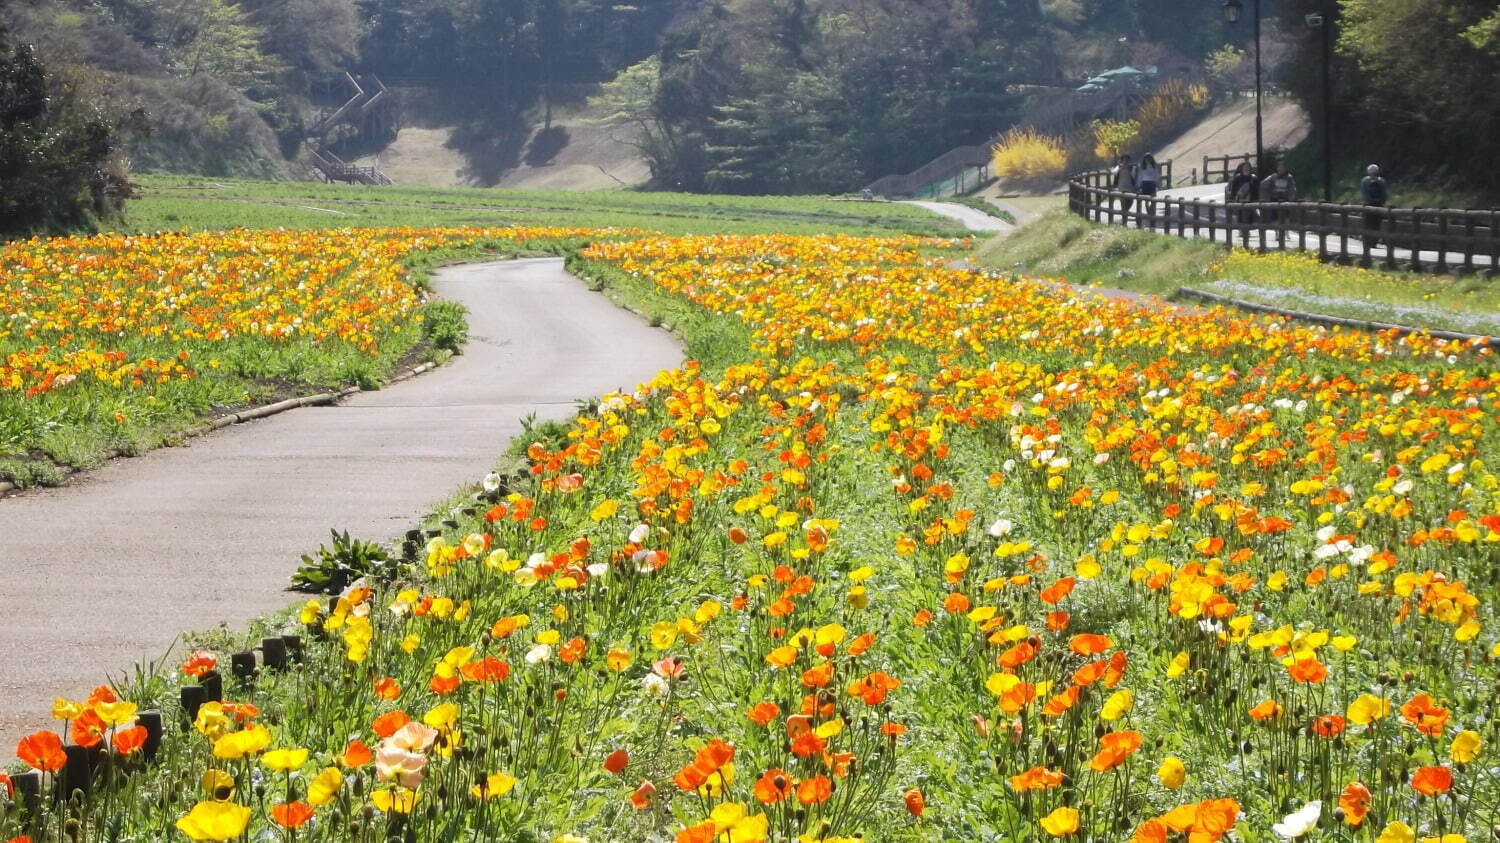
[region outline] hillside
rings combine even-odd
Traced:
[[[392,143],[354,161],[362,166],[376,166],[398,184],[434,187],[476,186],[539,190],[590,190],[640,186],[651,177],[633,132],[627,125],[605,122],[606,110],[580,103],[556,108],[551,126],[531,126],[522,142],[506,151],[489,144],[466,143],[462,125],[448,109],[427,105],[443,98],[443,92],[424,87],[393,88],[401,101],[402,124]]]

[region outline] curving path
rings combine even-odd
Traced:
[[[10,758],[21,734],[62,725],[48,719],[54,695],[77,696],[140,660],[161,658],[181,631],[228,624],[232,629],[298,598],[283,590],[299,556],[326,542],[331,527],[381,541],[407,530],[415,516],[486,472],[521,428],[520,417],[566,418],[575,411],[574,399],[632,387],[681,362],[682,349],[672,337],[590,291],[552,259],[448,267],[434,277],[437,291],[470,307],[470,340],[464,354],[431,373],[327,407],[306,408],[208,434],[185,447],[156,450],[139,458],[114,461],[61,487],[0,500],[0,763]]]
[[[909,201],[907,203],[960,222],[971,231],[987,233],[1009,232],[1015,228],[1010,223],[971,207],[956,203],[925,201]]]

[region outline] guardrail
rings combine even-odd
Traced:
[[[1221,202],[1208,199],[1164,196],[1146,197],[1112,190],[1110,170],[1096,170],[1074,176],[1069,183],[1069,210],[1093,222],[1131,227],[1186,238],[1197,238],[1258,251],[1302,251],[1316,254],[1323,261],[1444,274],[1500,274],[1500,209],[1468,210],[1382,207],[1315,202]]]

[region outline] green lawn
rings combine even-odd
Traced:
[[[964,235],[961,226],[924,210],[903,204],[806,197],[738,197],[628,191],[548,192],[469,188],[372,187],[300,182],[241,181],[178,176],[144,176],[139,179],[142,196],[129,204],[124,219],[113,224],[118,230],[132,232],[240,227],[327,228],[331,227],[548,225],[636,227],[671,233],[843,233],[869,235],[906,233],[946,236]]]
[[[1180,287],[1192,287],[1247,301],[1322,314],[1432,328],[1491,334],[1500,333],[1500,289],[1481,277],[1461,277],[1366,270],[1318,263],[1314,257],[1295,254],[1254,255],[1239,251],[1232,253],[1221,245],[1090,223],[1062,209],[1037,219],[1006,238],[989,241],[978,249],[975,257],[982,266],[1059,278],[1079,285],[1099,285],[1170,298]]]

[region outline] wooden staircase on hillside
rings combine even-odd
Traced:
[[[344,77],[353,91],[349,99],[337,108],[323,114],[307,129],[306,135],[311,167],[314,173],[325,181],[372,185],[391,185],[393,181],[375,166],[359,166],[345,162],[329,149],[328,136],[342,125],[361,125],[379,117],[388,105],[389,92],[385,85],[372,74],[365,77],[367,84],[363,86],[353,74],[345,73]]]

